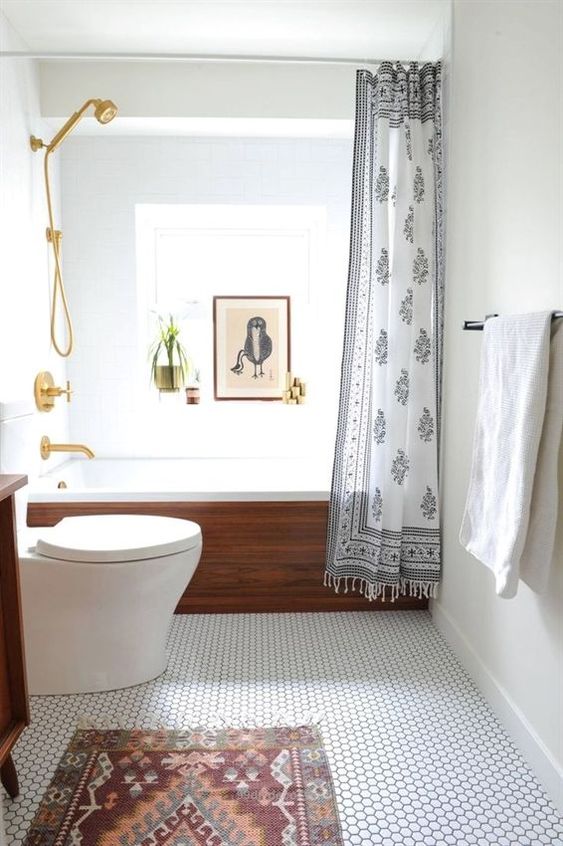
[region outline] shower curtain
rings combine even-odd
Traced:
[[[439,441],[443,295],[443,243],[441,93],[441,64],[409,65],[384,62],[375,75],[365,69],[357,72],[351,239],[339,412],[329,518],[325,583],[339,590],[359,590],[369,598],[395,598],[401,593],[434,597],[440,579],[440,534],[438,504],[438,445]]]

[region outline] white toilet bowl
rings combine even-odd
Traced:
[[[201,530],[197,524],[183,519],[138,515],[97,515],[64,518],[56,527],[23,530],[18,537],[25,645],[29,693],[34,694],[62,694],[94,692],[123,688],[151,680],[164,672],[167,664],[165,645],[173,613],[199,562],[202,546]]]

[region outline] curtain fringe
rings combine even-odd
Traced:
[[[384,603],[387,599],[387,592],[392,603],[401,595],[408,595],[417,598],[437,598],[439,582],[424,582],[412,579],[401,578],[398,584],[391,585],[358,577],[345,576],[337,577],[325,570],[324,585],[333,588],[336,594],[343,588],[343,594],[357,590],[369,600],[380,599]],[[359,583],[357,588],[355,582]]]

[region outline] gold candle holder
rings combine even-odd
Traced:
[[[287,372],[285,376],[285,389],[282,393],[282,400],[284,404],[301,405],[305,404],[306,390],[306,383],[298,377],[293,375],[291,372]]]

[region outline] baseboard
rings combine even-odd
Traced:
[[[431,611],[434,622],[462,664],[479,688],[520,750],[558,811],[563,813],[563,770],[524,715],[503,687],[496,679],[472,647],[451,617],[443,608],[438,601],[432,601]]]

